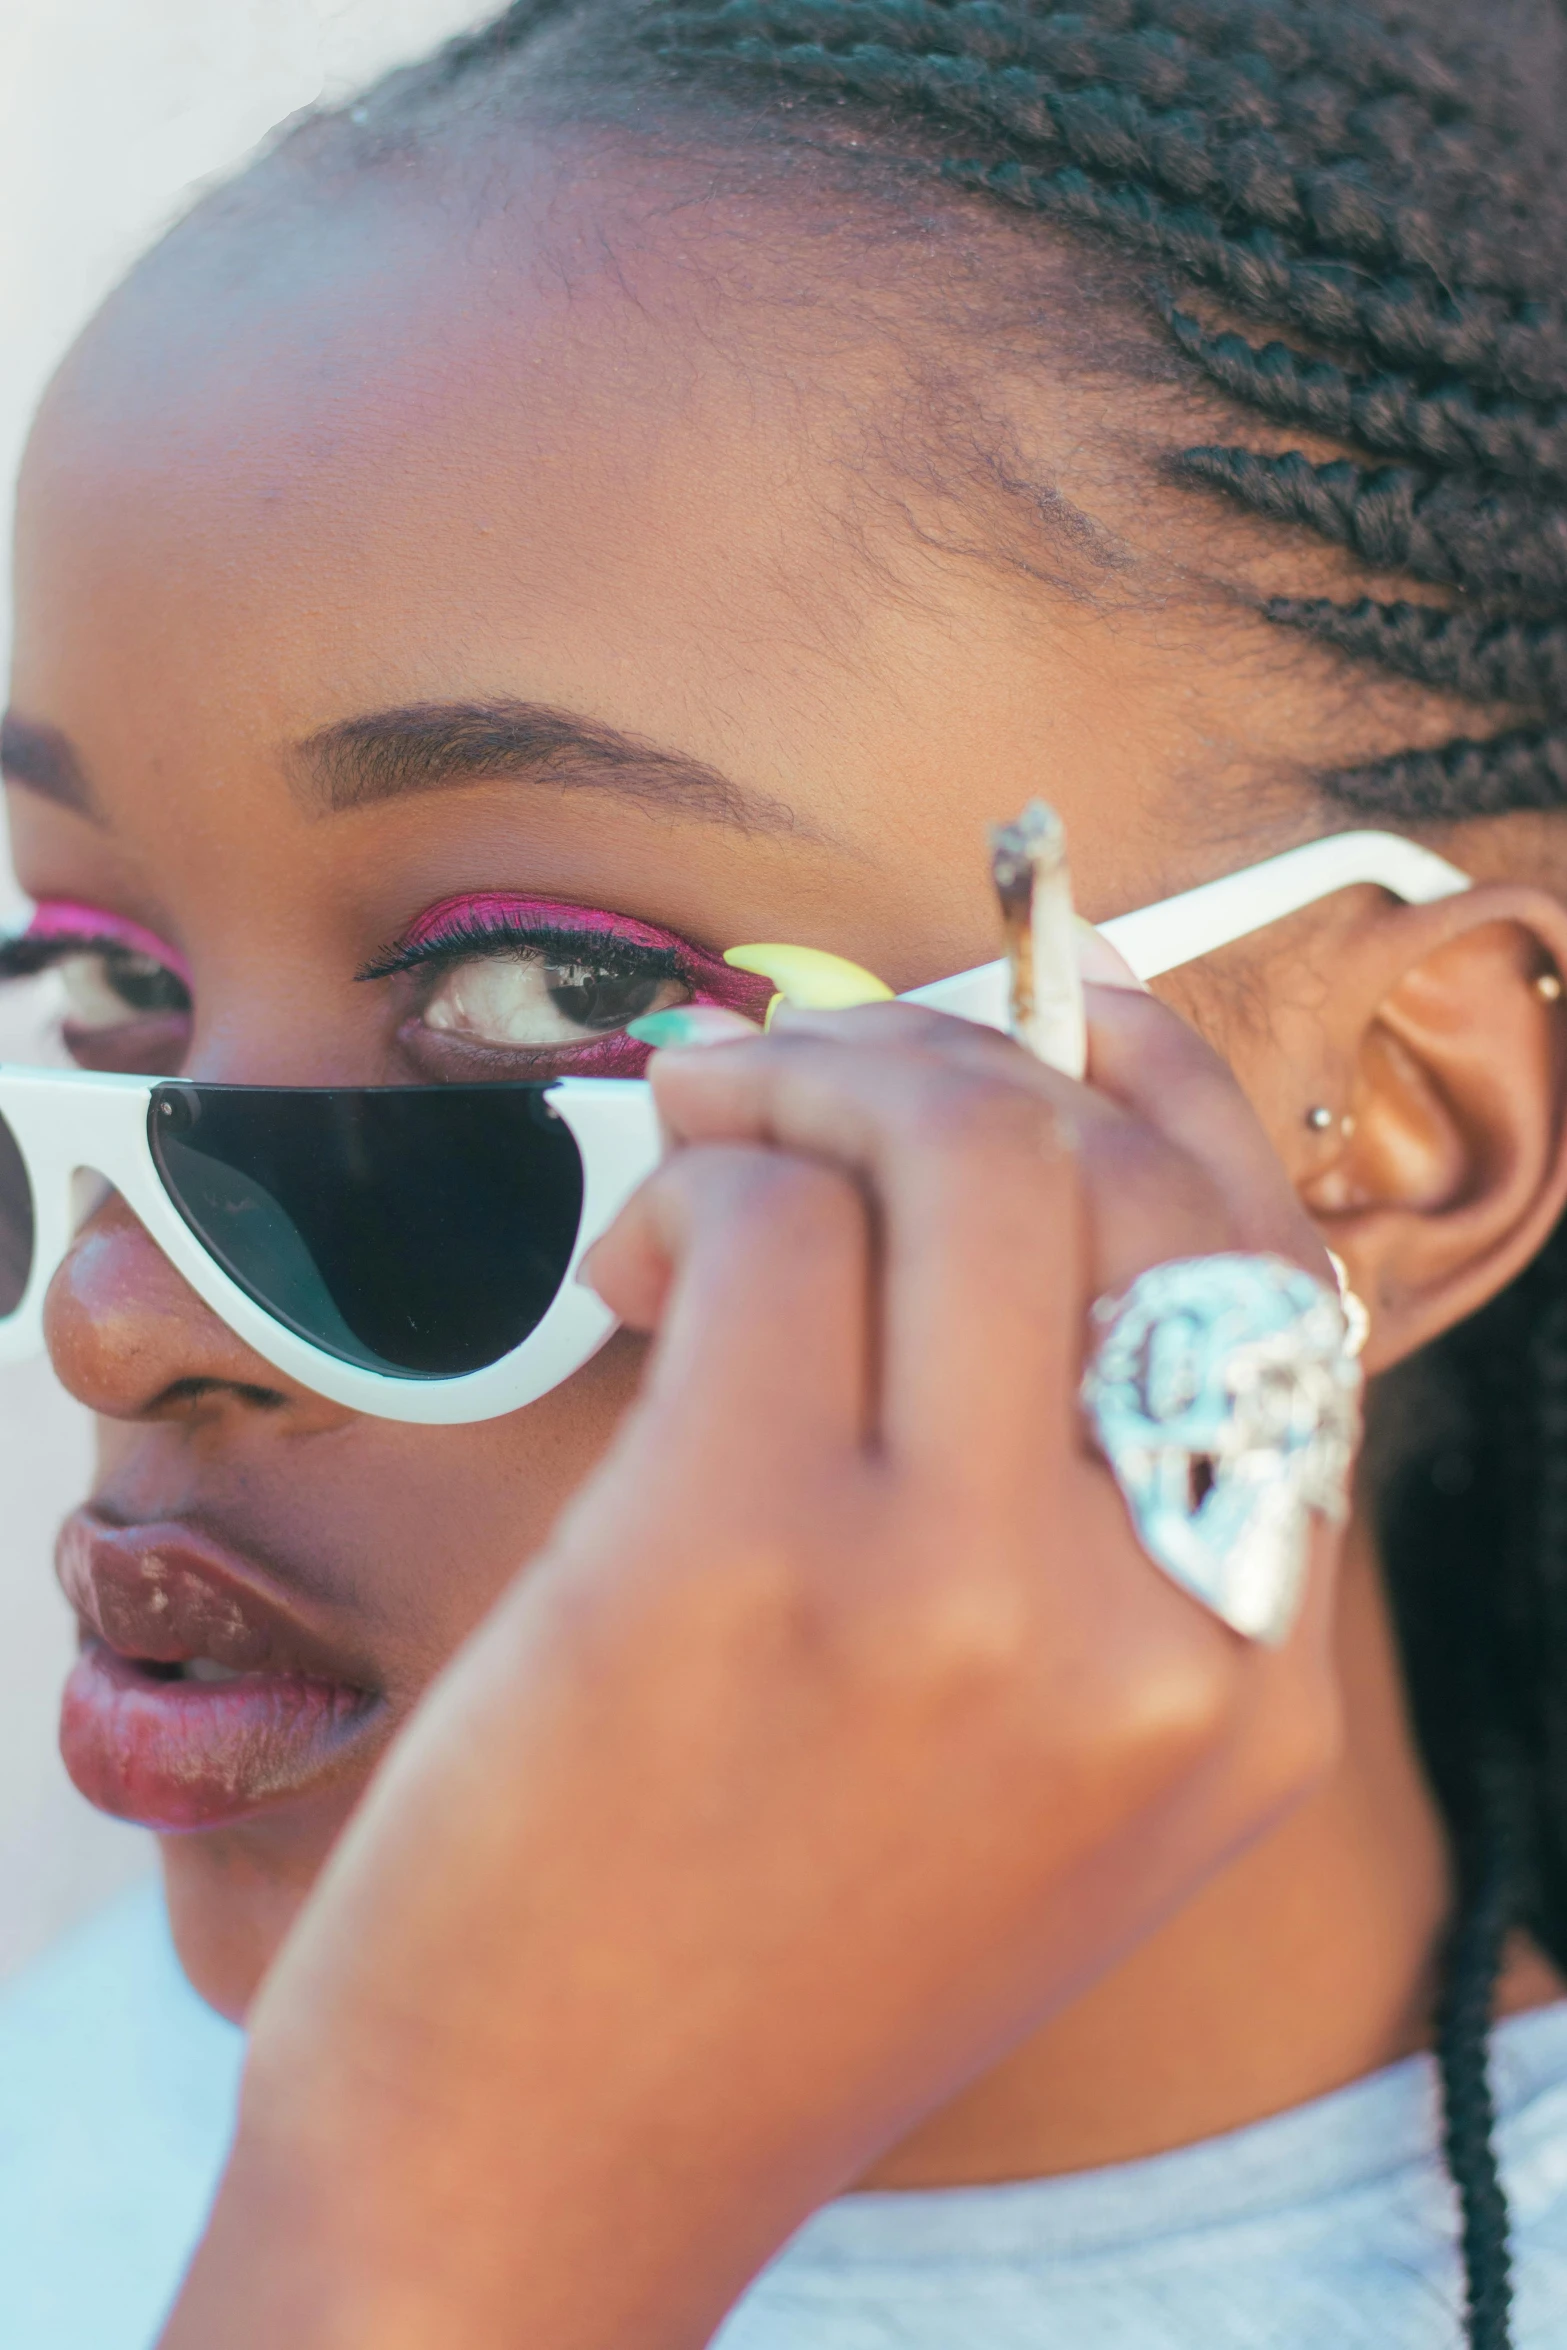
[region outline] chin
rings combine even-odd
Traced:
[[[307,1897],[354,1805],[340,1791],[311,1803],[295,1802],[236,1827],[159,1835],[158,1840],[171,1930],[180,1964],[197,1995],[230,2021],[242,2023],[265,1975]]]

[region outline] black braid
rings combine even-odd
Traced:
[[[1277,597],[1265,604],[1266,616],[1278,626],[1297,627],[1355,657],[1371,659],[1420,682],[1440,687],[1478,702],[1512,702],[1528,709],[1554,709],[1567,695],[1567,627],[1558,622],[1487,621],[1472,612],[1406,602],[1388,605],[1365,599],[1350,607],[1328,600]]]
[[[1266,458],[1244,447],[1185,449],[1171,463],[1189,479],[1210,484],[1259,515],[1281,521],[1306,523],[1324,538],[1349,548],[1370,567],[1448,586],[1509,611],[1546,615],[1558,608],[1567,589],[1567,507],[1555,508],[1510,487],[1481,490],[1408,467],[1365,468],[1343,459],[1316,466],[1298,453]]]
[[[1174,340],[1230,396],[1271,416],[1385,454],[1534,481],[1567,482],[1567,407],[1538,408],[1512,400],[1479,399],[1465,381],[1453,380],[1425,390],[1417,378],[1390,374],[1362,378],[1334,364],[1306,359],[1278,341],[1259,349],[1235,333],[1210,335],[1195,318],[1171,305],[1167,319]]]
[[[1321,342],[1361,348],[1374,358],[1437,373],[1459,372],[1479,391],[1552,402],[1567,371],[1567,326],[1552,305],[1515,303],[1487,294],[1451,294],[1413,278],[1370,280],[1352,262],[1303,256],[1292,243],[1260,224],[1237,236],[1215,213],[1197,205],[1174,205],[1138,184],[1102,185],[1078,167],[1043,173],[1013,159],[1000,164],[955,159],[948,171],[952,180],[1160,260],[1240,309],[1295,326]]]
[[[1488,2066],[1488,2044],[1493,1994],[1517,1894],[1517,1825],[1509,1771],[1499,1758],[1487,1767],[1476,1856],[1468,1872],[1471,1878],[1447,1955],[1437,2014],[1436,2047],[1443,2101],[1445,2153],[1458,2192],[1467,2299],[1467,2337],[1472,2350],[1509,2350],[1512,2283],[1507,2204],[1494,2148],[1495,2111]]]
[[[1543,0],[1498,26],[1464,0],[939,0],[522,0],[371,97],[354,118],[440,117],[453,92],[481,88],[522,110],[535,90],[558,111],[585,91],[696,120],[715,141],[786,140],[958,209],[986,205],[1095,246],[1119,274],[1128,305],[1163,330],[1177,378],[1237,418],[1233,440],[1169,452],[1169,472],[1201,494],[1330,544],[1382,575],[1426,583],[1431,602],[1277,596],[1259,605],[1261,620],[1341,656],[1477,705],[1476,724],[1446,743],[1319,778],[1328,804],[1395,825],[1567,806],[1567,176],[1553,142],[1567,92],[1567,27]],[[1506,2211],[1494,2153],[1485,2038],[1506,1933],[1518,1921],[1567,1966],[1567,1235],[1560,1234],[1509,1291],[1419,1359],[1441,1412],[1417,1412],[1405,1469],[1388,1483],[1383,1549],[1417,1730],[1458,1858],[1460,1895],[1437,2028],[1448,2159],[1459,2193],[1471,2345],[1506,2350],[1511,2292]],[[1315,435],[1315,451],[1277,452],[1279,426]],[[1261,447],[1239,439],[1246,418],[1269,423]]]

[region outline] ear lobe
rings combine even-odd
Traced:
[[[1397,917],[1382,929],[1383,942],[1404,948],[1356,1041],[1347,1128],[1329,1163],[1307,1173],[1301,1195],[1372,1313],[1367,1370],[1383,1370],[1466,1317],[1504,1286],[1544,1244],[1567,1202],[1567,1008],[1536,983],[1567,960],[1567,913],[1543,892],[1487,886],[1409,923]]]

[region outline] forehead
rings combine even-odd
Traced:
[[[1103,682],[1082,654],[1082,605],[1069,602],[1065,667],[1025,572],[975,555],[986,534],[924,456],[922,414],[950,416],[911,363],[883,253],[863,267],[832,231],[760,200],[714,200],[686,168],[662,172],[594,150],[539,145],[488,178],[483,159],[315,179],[233,199],[176,234],[110,303],[66,363],[43,408],[19,486],[14,704],[21,716],[67,733],[142,856],[186,855],[192,807],[224,857],[291,820],[282,747],[376,708],[525,698],[676,749],[801,812],[809,829],[869,848],[894,820],[912,875],[1040,785],[1039,699],[1056,740],[1090,744]],[[1046,514],[1058,561],[1082,560]]]
[[[692,192],[692,172],[540,143],[492,174],[482,158],[285,182],[199,216],[144,265],[83,338],[46,400],[19,486],[15,706],[70,733],[90,775],[142,781],[136,824],[163,824],[199,784],[209,816],[279,790],[276,747],[376,707],[523,696],[688,752],[835,833],[876,829],[890,788],[960,801],[967,831],[974,784],[951,751],[1049,655],[1017,575],[972,560],[973,522],[955,529],[931,478],[890,458],[918,435],[905,346],[889,327],[881,256],[865,271],[815,222],[796,232],[786,208]],[[1032,759],[995,791],[1007,803],[1036,781]]]
[[[574,186],[543,163],[513,172],[505,201],[480,218],[452,188],[405,189],[375,177],[323,190],[320,202],[186,229],[117,297],[68,362],[40,417],[21,482],[18,549],[23,633],[55,634],[62,610],[108,618],[134,665],[155,633],[166,662],[186,629],[232,656],[264,628],[275,692],[319,705],[319,623],[325,609],[374,635],[401,695],[417,694],[427,662],[449,683],[450,646],[428,643],[433,617],[460,608],[470,661],[533,653],[533,625],[575,607],[612,637],[618,608],[635,613],[640,638],[679,600],[682,629],[743,619],[750,595],[776,595],[812,541],[811,573],[823,590],[822,512],[800,459],[800,403],[778,371],[762,367],[759,323],[692,264],[689,239],[658,241],[606,185]]]
[[[1038,274],[1027,348],[1006,359],[962,344],[961,279],[983,276],[973,251],[907,247],[840,217],[591,143],[540,140],[505,157],[423,155],[351,174],[277,162],[173,236],[106,308],[62,370],[37,425],[19,492],[14,700],[21,716],[67,733],[146,859],[187,850],[192,809],[229,864],[288,815],[286,746],[373,709],[524,698],[678,749],[938,895],[984,825],[1039,789],[1092,819],[1078,871],[1118,906],[1166,887],[1169,808],[1181,797],[1183,843],[1222,773],[1267,773],[1300,755],[1299,709],[1274,712],[1252,683],[1238,701],[1212,653],[1209,616],[1183,620],[1168,593],[1139,604],[1152,502],[1105,422],[1117,409],[1105,379],[1039,368],[1052,323]],[[925,292],[943,270],[960,289],[926,324]]]

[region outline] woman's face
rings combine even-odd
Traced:
[[[773,938],[832,948],[905,988],[995,953],[982,829],[1041,791],[1065,812],[1084,908],[1105,915],[1311,828],[1288,764],[1303,748],[1299,684],[1214,658],[1214,620],[1168,599],[1193,526],[1138,485],[1100,427],[1105,386],[1057,386],[1004,418],[922,372],[895,331],[896,269],[823,293],[840,258],[832,235],[789,239],[738,203],[697,212],[660,175],[542,156],[475,201],[476,173],[411,165],[181,237],[109,310],[68,364],[34,440],[22,494],[9,805],[23,886],[108,942],[151,932],[190,993],[120,953],[73,956],[71,1047],[85,1063],[297,1085],[452,1080],[628,1066],[616,1022],[721,982],[690,952]],[[206,1312],[113,1197],[86,1224],[51,1296],[50,1341],[60,1376],[100,1417],[96,1486],[62,1543],[63,1575],[92,1638],[64,1711],[69,1766],[95,1802],[161,1830],[179,1949],[200,1990],[238,2011],[396,1724],[589,1472],[638,1382],[639,1347],[624,1337],[532,1409],[477,1427],[417,1428],[357,1417],[285,1382]],[[1217,778],[1271,789],[1274,834],[1210,848]],[[474,757],[472,707],[489,713],[486,756]]]

